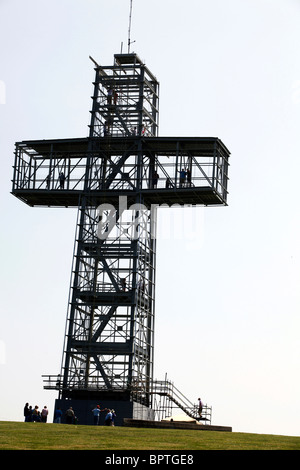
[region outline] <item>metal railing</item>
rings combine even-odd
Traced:
[[[209,424],[211,424],[212,408],[206,405],[203,406],[201,414],[200,416],[198,404],[194,404],[177,388],[174,385],[171,381],[166,379],[163,381],[154,380],[152,383],[152,389],[151,393],[160,397],[165,397],[165,400],[159,399],[154,406],[155,411],[160,419],[172,417],[173,408],[181,409],[187,416],[197,421],[204,421]]]
[[[190,419],[197,421],[203,421],[207,424],[211,425],[212,415],[212,407],[204,404],[200,415],[198,405],[193,403],[170,381],[166,379],[161,381],[157,380],[150,381],[150,387],[146,384],[141,383],[140,381],[128,388],[131,392],[133,400],[137,402],[143,402],[146,395],[152,395],[152,408],[155,414],[155,420],[161,421],[163,419],[172,419],[174,409],[181,409]],[[62,391],[62,377],[59,375],[43,375],[44,387],[46,389]],[[94,385],[94,387],[90,383],[89,388],[98,390],[105,389],[105,386]],[[81,389],[85,388],[85,386],[77,382],[75,388]],[[122,391],[122,387],[112,387],[116,391]]]
[[[166,379],[164,380],[155,380],[151,381],[149,390],[146,393],[142,383],[137,383],[135,387],[132,386],[133,396],[136,401],[147,393],[152,395],[152,408],[154,411],[156,420],[160,420],[168,418],[172,418],[174,409],[181,409],[190,419],[197,421],[204,421],[208,424],[211,424],[212,412],[212,408],[206,404],[203,406],[201,414],[199,414],[199,405],[191,402],[179,389],[174,386],[173,382]]]
[[[133,190],[139,187],[144,190],[168,189],[169,191],[183,189],[195,190],[199,188],[209,188],[218,192],[226,200],[227,193],[228,167],[227,155],[220,150],[214,156],[211,151],[206,154],[178,156],[174,154],[156,156],[155,164],[157,175],[152,173],[148,159],[144,160],[142,164],[137,164],[136,156],[118,158],[113,162],[111,158],[107,158],[106,165],[101,167],[102,155],[95,153],[93,164],[89,160],[91,152],[62,152],[57,153],[45,152],[38,153],[31,148],[30,144],[26,145],[22,144],[16,144],[13,184],[13,190],[38,191],[68,191]]]

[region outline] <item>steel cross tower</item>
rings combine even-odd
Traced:
[[[218,138],[187,137],[183,138],[158,137],[159,82],[135,53],[115,54],[113,66],[100,66],[95,62],[95,78],[89,138],[31,141],[24,141],[16,144],[12,194],[32,206],[54,206],[79,207],[65,340],[61,373],[53,378],[49,375],[47,387],[59,390],[59,403],[72,402],[83,409],[87,403],[100,401],[119,408],[126,403],[124,416],[138,417],[143,416],[151,417],[153,373],[153,356],[156,246],[156,208],[160,205],[227,205],[228,150]]]

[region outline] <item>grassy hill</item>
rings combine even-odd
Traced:
[[[0,422],[0,450],[133,450],[166,450],[170,451],[189,450],[300,450],[300,437],[227,432],[186,430],[180,429],[153,429],[124,427],[82,426],[59,424],[45,423]]]

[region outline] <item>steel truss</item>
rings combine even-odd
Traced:
[[[116,54],[113,66],[105,67],[96,64],[89,138],[30,141],[17,142],[16,146],[12,194],[31,206],[50,206],[79,207],[65,340],[61,371],[54,379],[49,376],[47,388],[58,389],[61,399],[87,399],[93,396],[117,397],[122,400],[134,400],[150,408],[153,401],[153,347],[155,310],[156,208],[160,205],[227,205],[228,164],[229,151],[218,138],[184,137],[158,137],[158,115],[159,85],[155,77],[135,54]]]
[[[78,223],[76,255],[74,259],[71,301],[70,300],[63,372],[62,396],[81,396],[84,390],[90,393],[94,391],[124,392],[130,389],[132,382],[141,382],[147,386],[152,376],[153,362],[153,341],[154,319],[155,238],[151,237],[153,230],[152,221],[148,210],[127,210],[121,207],[111,211],[99,209],[90,205],[84,205],[80,210]]]
[[[159,84],[154,76],[136,54],[115,54],[114,67],[97,65],[93,99],[92,120],[91,126],[93,136],[100,137],[111,135],[120,137],[133,135],[146,136],[156,136],[158,128],[158,116]]]
[[[88,193],[91,203],[109,202],[116,204],[120,195],[127,196],[130,203],[135,203],[137,191],[142,191],[145,205],[164,204],[227,205],[229,152],[219,138],[137,137],[117,138],[107,137],[98,139],[73,139],[42,141],[24,141],[16,144],[13,186],[13,194],[31,206],[78,206],[83,193]],[[182,178],[181,169],[188,169],[189,173]],[[62,183],[59,177],[62,172],[65,178]],[[159,177],[155,179],[156,172]]]

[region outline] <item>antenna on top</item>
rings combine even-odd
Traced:
[[[131,34],[131,25],[132,9],[132,0],[130,0],[130,7],[129,20],[128,37],[128,54],[130,51],[130,47],[131,43],[132,43],[136,42],[134,41],[131,42],[130,36]]]

